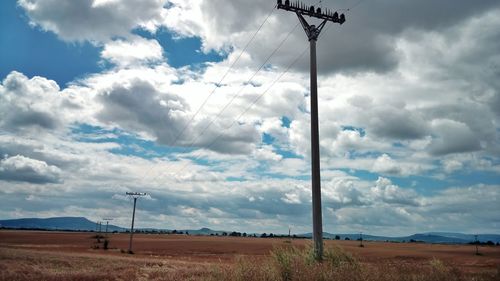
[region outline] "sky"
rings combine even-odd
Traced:
[[[95,221],[114,217],[113,225],[129,226],[133,203],[124,193],[133,191],[149,193],[137,203],[136,226],[172,229],[196,229],[204,227],[242,232],[305,233],[312,230],[310,159],[309,44],[295,14],[275,9],[275,1],[209,0],[8,0],[0,2],[0,207],[0,219],[32,217],[83,216]],[[304,2],[345,13],[347,20],[344,24],[327,23],[317,43],[323,230],[332,233],[365,233],[394,236],[433,231],[449,231],[469,233],[500,233],[500,5],[499,1],[326,0]],[[312,25],[319,22],[306,18]]]

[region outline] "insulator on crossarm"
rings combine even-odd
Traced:
[[[341,24],[345,22],[346,18],[345,20],[345,16],[346,15],[342,14],[341,13],[339,21]]]
[[[316,11],[317,14],[321,14],[321,8],[318,7]]]
[[[289,6],[290,5],[290,1],[288,0],[285,1],[285,6]]]
[[[338,19],[338,14],[336,11],[333,15],[333,18],[336,22]]]
[[[314,9],[315,11],[314,6],[310,6],[309,12],[310,11],[312,13],[314,13]]]

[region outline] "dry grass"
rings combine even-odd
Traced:
[[[362,264],[349,254],[340,248],[334,247],[326,249],[324,260],[319,263],[314,261],[311,248],[301,249],[291,246],[282,246],[274,249],[268,259],[262,260],[240,258],[235,266],[227,268],[217,276],[218,280],[244,280],[309,281],[331,280],[342,281],[385,281],[389,280],[412,281],[445,281],[449,280],[464,281],[487,281],[500,280],[500,268],[495,272],[467,273],[434,258],[430,262],[409,264],[396,262],[377,264]]]
[[[473,281],[481,281],[500,280],[500,270],[469,273],[460,270],[437,259],[428,260],[424,262],[406,263],[395,260],[390,262],[373,264],[360,262],[348,253],[337,247],[326,248],[324,261],[320,263],[313,260],[311,247],[299,248],[288,244],[273,249],[270,255],[265,257],[247,256],[238,256],[234,263],[222,263],[216,262],[208,263],[157,258],[144,256],[111,254],[104,255],[90,250],[86,253],[79,253],[40,251],[0,247],[0,281],[54,280],[74,280],[78,281],[93,280],[214,280],[265,280],[288,281],[296,280],[377,281],[395,280],[410,281],[438,281],[442,280]]]
[[[138,258],[127,256],[117,256],[74,253],[59,253],[18,249],[10,249],[0,248],[0,281],[21,281],[42,280],[46,281],[65,280],[79,281],[94,280],[201,280],[212,277],[213,266],[209,264],[145,258]]]

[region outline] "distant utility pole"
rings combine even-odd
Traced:
[[[310,43],[310,86],[311,126],[312,182],[312,196],[314,252],[316,260],[321,260],[323,255],[323,241],[321,195],[320,172],[319,130],[318,121],[317,75],[316,52],[316,42],[323,28],[328,21],[341,24],[345,23],[345,14],[339,16],[337,12],[333,12],[329,10],[322,11],[320,7],[316,9],[314,6],[308,6],[297,1],[291,4],[289,0],[283,1],[277,0],[277,8],[296,13]],[[311,25],[304,19],[303,15],[324,20],[319,26]]]
[[[137,199],[142,196],[146,196],[147,194],[148,193],[138,192],[126,192],[126,194],[134,199],[133,211],[132,218],[130,234],[129,246],[128,253],[133,253],[132,250],[132,244],[134,228],[135,212]]]
[[[96,242],[99,243],[100,243],[101,233],[101,221],[96,221],[96,236],[95,234]]]
[[[478,246],[479,242],[478,239],[478,235],[474,235],[475,239],[475,242],[474,245],[475,243],[476,253],[474,254],[479,255]]]
[[[110,218],[103,218],[104,221],[106,221],[105,233],[106,239],[107,237],[108,229],[109,221],[111,221],[114,219]]]
[[[363,239],[362,232],[360,232],[360,243],[359,247],[364,247],[363,243]]]

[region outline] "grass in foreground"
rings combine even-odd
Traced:
[[[95,280],[243,280],[260,280],[283,281],[301,280],[372,281],[400,280],[405,281],[443,281],[447,280],[470,281],[481,281],[500,280],[500,272],[466,273],[445,264],[441,260],[434,259],[428,262],[408,264],[395,262],[375,265],[360,263],[348,253],[339,248],[326,248],[324,262],[318,263],[313,258],[311,248],[302,249],[287,245],[274,248],[269,257],[261,258],[244,256],[238,257],[234,264],[206,263],[139,257],[104,255],[85,253],[76,254],[70,253],[39,252],[30,250],[10,249],[0,248],[0,281],[53,280],[74,280],[78,281]]]
[[[450,280],[463,281],[479,281],[500,280],[500,268],[494,273],[465,273],[456,268],[446,265],[441,260],[433,259],[426,263],[405,264],[396,262],[376,265],[368,265],[360,263],[348,253],[337,247],[326,249],[323,262],[319,263],[314,260],[312,248],[301,249],[291,246],[274,248],[269,259],[263,261],[256,260],[246,257],[239,258],[235,266],[226,268],[224,272],[220,272],[217,280],[265,280],[288,281],[296,280],[307,281],[331,280],[342,281],[384,281],[389,280],[412,281],[446,281]]]

